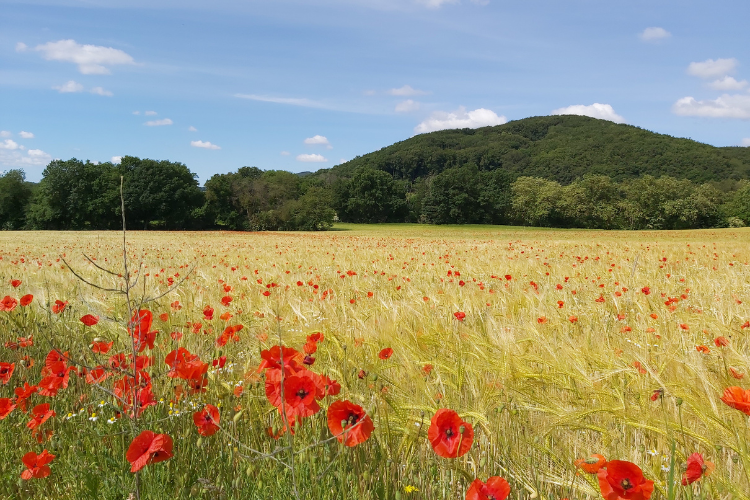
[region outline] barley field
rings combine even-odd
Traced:
[[[499,499],[503,496],[469,485],[498,475],[508,481],[510,499],[750,499],[749,391],[750,229],[671,232],[621,232],[542,230],[482,226],[442,227],[410,225],[361,226],[340,224],[326,233],[231,233],[127,232],[125,269],[122,232],[0,232],[0,498],[91,499]],[[631,461],[654,486],[650,495],[623,481],[624,496],[603,491],[603,461]],[[457,426],[435,438],[431,430],[448,413]],[[702,456],[698,469],[687,467],[697,452]]]

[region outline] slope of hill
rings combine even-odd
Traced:
[[[396,178],[413,180],[441,172],[447,168],[473,163],[483,170],[503,169],[513,176],[530,176],[546,178],[567,184],[588,173],[607,175],[617,182],[647,174],[657,177],[664,175],[700,182],[750,178],[750,148],[719,148],[694,141],[651,132],[634,126],[586,117],[566,115],[525,118],[502,125],[477,129],[454,129],[419,135],[349,161],[327,171],[338,176],[348,177],[361,168],[368,167],[388,172]]]

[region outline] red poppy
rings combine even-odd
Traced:
[[[307,417],[313,415],[319,411],[320,407],[315,399],[317,392],[317,388],[315,382],[312,377],[307,375],[309,372],[289,377],[284,379],[284,393],[285,407],[288,416]]]
[[[11,280],[11,284],[13,288],[16,288],[22,284],[22,281],[20,280]]]
[[[94,341],[92,344],[91,349],[93,353],[99,353],[104,354],[108,353],[112,346],[114,342],[109,342],[109,343],[101,341]]]
[[[2,381],[3,385],[6,385],[9,381],[14,371],[15,363],[0,362],[0,381]]]
[[[578,459],[574,461],[574,465],[582,469],[586,472],[592,474],[596,474],[601,468],[606,466],[606,461],[605,457],[599,454],[592,454],[589,458],[585,459]]]
[[[26,411],[27,403],[27,399],[33,394],[38,391],[38,386],[30,386],[26,381],[23,387],[17,387],[14,391],[16,398],[17,405],[24,411]]]
[[[33,300],[34,296],[32,294],[28,294],[23,296],[20,298],[20,305],[24,307],[25,307],[31,304]]]
[[[312,334],[307,336],[307,341],[310,342],[323,342],[324,338],[324,334],[320,332],[316,332]]]
[[[221,300],[222,305],[227,306],[231,303],[233,299],[232,298],[231,296],[223,296]]]
[[[210,306],[208,305],[204,308],[203,312],[204,318],[209,321],[213,320],[214,309]]]
[[[446,458],[454,458],[462,456],[466,454],[472,446],[474,435],[472,426],[467,422],[463,421],[455,411],[448,409],[441,409],[436,412],[431,421],[430,427],[428,431],[428,438],[434,450],[437,455]]]
[[[27,424],[27,428],[33,430],[40,426],[44,423],[50,418],[57,415],[53,410],[50,410],[50,404],[45,403],[35,406],[32,410],[32,419]]]
[[[50,475],[51,471],[47,464],[51,463],[56,456],[51,454],[45,449],[41,454],[37,455],[33,452],[29,452],[22,457],[22,460],[27,469],[22,472],[21,477],[22,479],[27,480],[34,478],[45,478]]]
[[[204,410],[194,413],[193,420],[197,428],[199,434],[203,436],[210,436],[214,434],[219,430],[220,414],[218,408],[209,404],[204,407]]]
[[[645,295],[649,295],[651,293],[650,288],[651,287],[643,287],[641,290],[641,292]]]
[[[18,303],[16,299],[9,296],[5,296],[0,302],[0,311],[5,311],[10,312],[14,310]]]
[[[378,356],[381,360],[385,360],[389,359],[392,355],[393,353],[393,349],[391,348],[384,348],[384,349],[380,351]]]
[[[235,325],[233,326],[228,326],[223,332],[216,342],[217,346],[221,347],[225,346],[231,338],[234,342],[239,341],[239,336],[236,334],[245,327],[242,325]]]
[[[744,373],[743,373],[732,367],[729,368],[730,373],[733,377],[737,379],[741,379],[744,377]]]
[[[181,347],[176,350],[172,351],[166,356],[165,361],[171,368],[167,375],[172,378],[181,378],[187,380],[196,379],[202,379],[208,370],[208,364],[202,362],[198,356],[190,353],[187,349]]]
[[[301,368],[299,363],[302,363],[303,358],[302,354],[292,348],[275,345],[271,349],[261,351],[261,356],[262,360],[257,370],[259,372],[267,368],[274,369],[281,369],[280,361],[282,361],[285,369],[285,375],[288,373],[293,374]]]
[[[726,337],[720,336],[719,336],[714,339],[714,344],[718,347],[725,347],[729,345],[729,341]]]
[[[464,312],[460,311],[454,313],[454,316],[457,320],[462,321],[465,319],[466,315]]]
[[[224,321],[227,321],[233,317],[233,314],[227,311],[228,312],[225,312],[220,315],[220,319]]]
[[[42,370],[43,379],[38,384],[40,390],[39,393],[44,396],[54,397],[61,388],[67,388],[69,380],[69,373],[76,368],[67,366],[64,361],[57,361],[55,362],[47,363]]]
[[[0,420],[5,418],[17,407],[10,398],[0,398]]]
[[[495,476],[489,478],[485,484],[479,479],[475,479],[471,484],[466,494],[466,500],[505,500],[509,495],[511,490],[508,482],[502,477]]]
[[[103,366],[98,366],[86,372],[86,380],[88,384],[99,384],[108,378],[108,376],[112,374],[112,372],[106,371]]]
[[[739,410],[750,416],[750,390],[743,390],[741,387],[733,386],[725,389],[724,393],[721,399],[723,402],[732,408]]]
[[[67,306],[69,301],[65,301],[55,300],[55,304],[53,305],[51,309],[54,314],[58,314],[63,312]]]
[[[182,306],[179,301],[174,301],[174,302],[170,304],[171,309],[176,312],[182,309]]]
[[[597,474],[601,492],[605,500],[649,500],[654,489],[654,482],[650,480],[645,479],[641,470],[637,465],[627,461],[614,460],[607,463],[606,468],[602,468]]]
[[[339,442],[344,442],[345,446],[352,447],[357,445],[367,440],[374,429],[374,425],[371,419],[360,406],[346,400],[334,402],[329,408],[327,414],[328,427],[332,434],[337,438]]]
[[[164,322],[168,321],[169,317],[169,314],[167,313],[163,313],[159,315],[159,319],[163,322]]]
[[[89,314],[87,314],[79,319],[85,325],[90,327],[95,325],[99,322],[99,318],[100,317]]]
[[[165,434],[156,434],[152,431],[146,430],[133,439],[126,453],[126,458],[131,464],[131,472],[135,473],[147,465],[164,461],[172,457],[173,443],[172,438]]]
[[[314,354],[317,350],[317,343],[315,342],[307,341],[303,347],[304,352],[309,355]]]
[[[701,453],[692,453],[687,460],[687,468],[682,478],[682,485],[688,485],[701,479],[705,475],[709,475],[714,468],[714,464],[710,462],[705,462]]]

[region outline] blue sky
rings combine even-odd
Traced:
[[[127,0],[59,0],[11,2],[0,0],[0,170],[23,167],[29,180],[40,180],[44,166],[53,158],[107,161],[122,154],[184,162],[204,182],[212,175],[247,166],[295,171],[324,169],[423,132],[445,128],[492,125],[526,117],[559,113],[587,114],[719,146],[750,145],[750,36],[747,29],[750,1],[597,0],[279,0],[267,1]]]

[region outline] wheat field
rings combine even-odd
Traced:
[[[602,499],[597,478],[574,464],[592,454],[635,463],[654,484],[653,499],[750,499],[750,433],[747,415],[720,400],[727,386],[749,387],[750,231],[745,229],[672,232],[622,232],[539,230],[485,226],[443,227],[408,225],[357,226],[340,224],[326,233],[233,233],[127,232],[127,263],[133,286],[127,296],[121,293],[125,276],[122,232],[0,232],[0,299],[33,295],[32,303],[0,309],[0,362],[15,365],[7,380],[0,379],[0,399],[15,407],[0,420],[0,498],[13,498],[462,499],[473,479],[503,476],[511,485],[511,499]],[[260,352],[281,345],[301,351],[315,332],[323,334],[308,370],[337,381],[341,393],[320,398],[320,411],[297,422],[294,435],[285,431],[285,418],[267,398]],[[117,395],[115,381],[128,372],[111,369],[110,357],[132,352],[129,317],[135,309],[151,310],[156,335],[146,368],[155,400],[134,419]],[[471,449],[458,459],[436,455],[427,436],[431,418],[440,407],[454,410],[475,430]],[[341,398],[361,406],[375,425],[369,439],[350,448],[331,437],[325,410]],[[143,429],[166,434],[174,441],[173,457],[133,473],[125,452]],[[69,384],[52,397],[33,394],[21,402],[15,389],[40,382],[49,352],[67,353]],[[164,357],[181,346],[208,364],[205,387],[191,388],[170,374]],[[687,457],[696,452],[715,465],[711,474],[688,486],[681,485]],[[199,435],[192,416],[208,403],[220,409],[220,430],[211,436]],[[49,477],[23,479],[25,453],[53,453]],[[31,430],[32,407],[47,403],[55,415]],[[90,384],[85,375],[98,365],[114,371]],[[100,319],[91,327],[80,321],[87,313]],[[228,325],[240,329],[218,342]],[[91,346],[113,342],[107,354]],[[389,347],[394,352],[385,360],[378,354]]]

